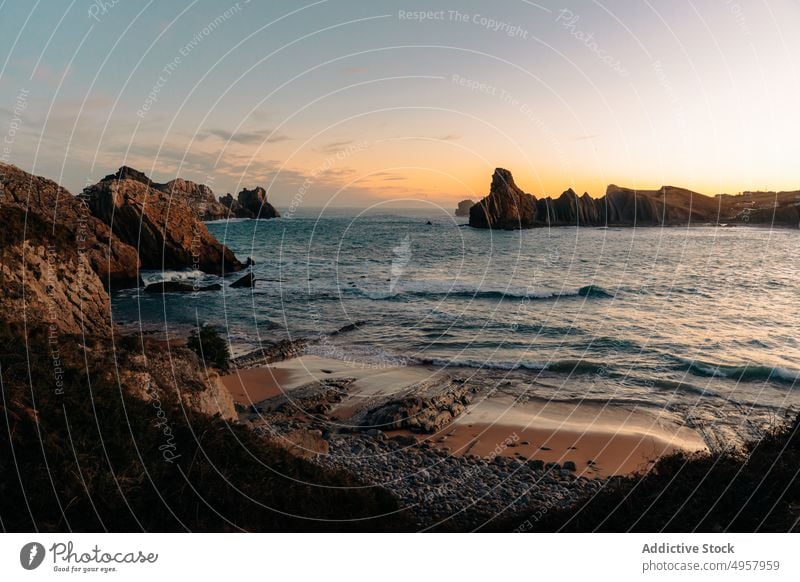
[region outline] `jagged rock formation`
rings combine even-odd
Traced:
[[[212,416],[219,414],[228,421],[236,421],[238,417],[232,396],[222,383],[217,373],[199,362],[197,356],[188,348],[171,345],[169,350],[165,350],[158,342],[145,343],[143,350],[120,351],[118,370],[111,369],[108,373],[117,374],[119,384],[127,393],[147,401],[163,401],[178,393],[182,404],[190,409]]]
[[[466,199],[459,202],[457,207],[455,211],[455,216],[465,217],[470,215],[470,210],[475,203],[471,199]]]
[[[238,198],[235,198],[229,193],[219,198],[219,202],[226,210],[227,216],[252,219],[256,218],[263,219],[268,219],[280,217],[280,213],[267,200],[267,196],[265,190],[259,186],[252,190],[244,189],[238,194]]]
[[[158,185],[158,189],[170,195],[183,197],[188,203],[200,220],[219,220],[228,217],[228,209],[215,199],[212,189],[203,184],[199,184],[181,179],[176,179],[164,184]]]
[[[1,169],[3,189],[0,193],[0,300],[0,321],[5,333],[46,336],[50,352],[31,352],[33,366],[45,365],[54,369],[56,390],[62,368],[60,350],[65,344],[74,345],[76,336],[80,344],[87,346],[84,363],[92,373],[104,373],[116,384],[117,380],[126,393],[148,400],[155,398],[165,401],[177,394],[184,406],[205,414],[220,414],[228,420],[238,419],[232,398],[215,373],[200,365],[195,354],[186,347],[173,346],[167,351],[157,342],[144,345],[137,338],[130,341],[119,337],[116,347],[111,345],[112,328],[109,296],[93,263],[102,248],[95,232],[99,231],[120,249],[130,248],[135,258],[134,273],[138,265],[135,251],[111,235],[107,226],[90,215],[78,215],[80,201],[51,181],[32,176],[12,166],[4,165]],[[125,180],[147,190],[151,188],[137,179]],[[90,241],[94,244],[84,249],[82,244]]]
[[[146,176],[129,168],[123,167],[115,174],[107,176],[97,184],[84,190],[83,194],[93,214],[111,227],[113,232],[122,240],[137,247],[143,268],[166,269],[194,268],[216,275],[242,270],[243,266],[231,251],[212,236],[186,198],[175,196],[152,186]]]
[[[62,225],[52,225],[36,214],[26,215],[20,207],[0,206],[0,286],[0,312],[5,325],[19,332],[39,326],[45,327],[56,336],[62,334],[79,336],[86,335],[106,337],[110,335],[110,302],[100,279],[93,269],[88,255],[77,250],[72,233]]]
[[[378,406],[366,413],[360,423],[362,427],[376,428],[384,431],[388,430],[407,429],[417,432],[430,433],[439,431],[464,412],[472,399],[472,391],[464,384],[454,384],[443,389],[438,386],[426,386],[419,390],[413,390],[411,394]]]
[[[470,226],[478,228],[513,229],[547,226],[643,226],[700,224],[725,222],[797,225],[800,220],[797,203],[788,198],[776,207],[765,207],[754,210],[742,209],[742,197],[711,197],[678,187],[664,186],[657,190],[635,190],[612,185],[608,186],[605,196],[598,199],[593,198],[586,193],[579,197],[571,188],[556,198],[536,198],[523,192],[515,185],[510,172],[499,167],[494,173],[489,195],[470,209]]]
[[[216,199],[210,187],[204,184],[200,184],[187,180],[177,178],[165,183],[158,183],[154,182],[142,172],[127,166],[122,166],[117,172],[106,176],[103,180],[133,180],[149,186],[171,196],[179,197],[186,200],[200,220],[217,220],[227,218],[229,209]]]
[[[536,208],[535,207],[536,199],[532,195],[525,193],[515,185],[511,172],[502,168],[497,168],[493,175],[489,195],[470,208],[469,225],[478,228],[488,228],[508,230],[527,228],[534,226]]]
[[[17,207],[30,216],[35,215],[53,227],[64,229],[70,239],[69,246],[80,252],[105,286],[113,289],[134,287],[139,284],[139,259],[135,248],[127,244],[111,233],[107,225],[92,215],[85,201],[75,196],[54,182],[45,178],[32,175],[12,165],[0,163],[0,207]]]
[[[226,193],[226,195],[219,198],[220,204],[226,208],[229,216],[240,218],[253,218],[253,214],[249,211],[243,208],[239,202],[230,193]]]
[[[244,189],[238,194],[238,201],[240,208],[250,214],[252,218],[261,219],[268,219],[280,217],[280,213],[267,201],[266,191],[262,187],[257,187],[252,190]]]

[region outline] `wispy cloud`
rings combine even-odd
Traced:
[[[251,131],[239,131],[235,133],[223,129],[211,128],[200,132],[198,137],[201,139],[212,137],[229,142],[248,145],[250,144],[273,143],[284,141],[291,139],[288,135],[277,133],[272,129],[267,129]]]
[[[317,151],[324,154],[329,155],[335,154],[355,142],[352,140],[340,140],[331,142],[317,149]]]

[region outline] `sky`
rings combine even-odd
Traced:
[[[368,206],[383,203],[451,208],[458,200],[485,196],[495,167],[511,169],[519,186],[535,196],[558,195],[568,188],[602,197],[608,183],[643,189],[672,184],[707,193],[800,189],[800,166],[797,162],[800,82],[800,2],[725,0],[531,2],[526,0],[466,1],[260,1],[0,0],[0,158],[28,171],[51,178],[76,193],[126,163],[163,182],[178,177],[208,184],[219,195],[261,185],[277,207]]]

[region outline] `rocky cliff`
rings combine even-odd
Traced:
[[[261,187],[257,187],[252,190],[244,189],[238,194],[238,202],[240,207],[254,218],[259,219],[268,219],[280,217],[280,213],[267,201],[267,195],[265,190]]]
[[[136,249],[113,235],[106,224],[92,215],[84,200],[76,197],[53,181],[27,173],[15,166],[0,163],[0,207],[16,207],[30,216],[34,215],[52,226],[56,224],[70,242],[64,241],[65,246],[70,245],[82,254],[83,258],[107,288],[136,287],[139,283],[139,260]]]
[[[98,246],[83,248],[80,239],[76,240],[76,199],[54,183],[31,175],[12,167],[3,167],[3,187],[0,208],[0,311],[0,326],[6,332],[21,335],[40,334],[47,338],[50,354],[30,353],[34,366],[47,365],[60,370],[60,353],[68,346],[93,344],[84,355],[86,365],[99,373],[106,373],[128,393],[144,399],[158,398],[165,400],[177,394],[184,406],[208,415],[219,414],[229,421],[237,418],[232,399],[213,371],[207,372],[190,350],[177,346],[167,351],[161,344],[116,336],[118,342],[114,346],[108,341],[112,334],[111,312],[109,296],[93,263]],[[124,246],[108,232],[105,224],[87,215],[79,228],[89,230],[87,224],[107,233],[108,238]],[[130,179],[138,188],[151,188],[138,180]],[[23,204],[22,191],[27,192],[27,205]]]
[[[178,178],[165,183],[155,183],[144,173],[128,166],[121,166],[116,173],[108,175],[103,179],[104,181],[115,180],[119,181],[128,179],[139,182],[169,195],[186,201],[200,220],[217,220],[227,218],[229,210],[220,202],[215,197],[212,190],[209,186]]]
[[[73,233],[60,224],[52,225],[36,214],[26,214],[22,209],[12,206],[0,206],[0,311],[4,323],[9,329],[22,333],[31,328],[42,327],[55,336],[64,334],[78,336],[88,335],[106,337],[110,336],[110,302],[100,278],[93,269],[88,254],[79,252],[74,243]]]
[[[521,191],[515,184],[510,172],[498,167],[493,176],[489,195],[471,208],[469,225],[478,228],[513,229],[552,226],[644,226],[731,223],[748,223],[797,225],[800,215],[794,202],[787,197],[773,208],[742,209],[742,197],[714,198],[683,188],[664,186],[657,190],[636,190],[609,184],[604,197],[594,199],[587,193],[579,196],[570,188],[557,198],[550,197],[538,199]]]
[[[525,228],[529,228],[535,225],[536,209],[536,198],[524,192],[516,186],[511,172],[502,168],[497,168],[492,177],[489,195],[470,208],[469,225],[478,228],[488,228],[510,230]]]
[[[163,185],[163,190],[151,185],[149,179],[140,172],[123,167],[115,174],[107,176],[97,184],[84,190],[83,194],[93,215],[109,225],[116,236],[138,249],[142,267],[156,269],[171,269],[192,268],[215,274],[222,274],[241,270],[243,266],[231,251],[214,238],[202,222],[196,210],[185,196],[175,196],[168,185]]]

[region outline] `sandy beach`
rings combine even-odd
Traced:
[[[441,430],[431,434],[412,433],[407,430],[389,430],[386,434],[411,436],[455,456],[471,455],[489,459],[497,455],[524,460],[540,460],[546,463],[574,463],[576,475],[593,478],[628,474],[646,469],[653,460],[677,450],[698,451],[706,448],[700,435],[663,414],[624,406],[526,399],[522,402],[506,393],[496,393],[487,389],[488,396],[480,396],[459,416]],[[255,405],[281,395],[291,396],[293,389],[328,380],[351,380],[345,399],[333,406],[329,416],[349,428],[358,426],[357,414],[377,402],[383,402],[404,394],[418,384],[445,383],[453,372],[424,366],[389,366],[373,367],[322,357],[306,355],[266,367],[238,370],[221,378],[236,402],[246,406]]]

